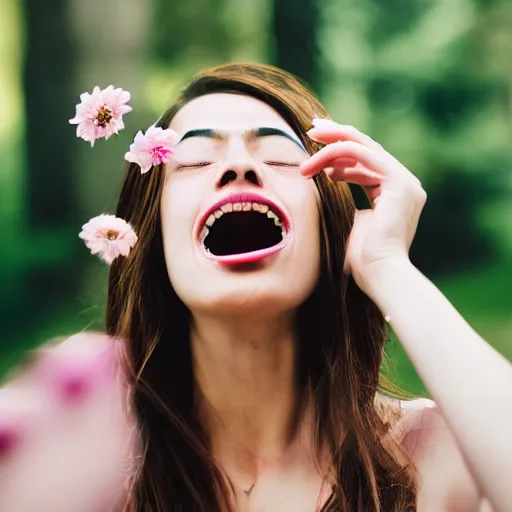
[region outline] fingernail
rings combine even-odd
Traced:
[[[330,127],[337,126],[337,123],[332,120],[323,118],[314,118],[312,121],[313,125],[315,128],[322,127]]]
[[[306,132],[306,135],[312,140],[316,142],[320,142],[315,136],[310,134],[311,131],[315,129],[316,128],[312,128]]]

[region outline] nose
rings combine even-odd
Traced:
[[[217,180],[217,187],[222,188],[228,184],[238,182],[241,184],[250,184],[261,187],[263,183],[263,180],[261,174],[255,165],[251,164],[249,161],[236,163],[232,162],[219,172]]]
[[[262,187],[264,182],[262,169],[258,166],[258,161],[254,159],[247,146],[247,142],[241,137],[233,137],[228,143],[226,156],[222,166],[219,170],[216,181],[217,188],[222,188],[231,183],[235,183],[243,185],[249,184],[258,187]]]
[[[261,181],[255,171],[251,169],[242,172],[232,169],[228,169],[223,172],[219,179],[218,184],[219,188],[223,187],[229,183],[238,181],[250,183],[257,186],[261,186]]]

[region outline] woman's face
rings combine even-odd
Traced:
[[[318,196],[314,181],[303,178],[297,166],[309,157],[292,129],[278,113],[265,103],[252,97],[225,93],[215,93],[195,99],[181,109],[169,126],[181,136],[172,159],[167,165],[161,208],[164,249],[168,273],[175,291],[191,311],[222,315],[246,312],[259,315],[277,314],[295,309],[308,297],[316,283],[319,271],[319,229]]]

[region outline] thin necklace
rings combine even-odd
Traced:
[[[237,439],[226,426],[222,420],[220,416],[203,393],[200,393],[205,401],[211,408],[221,425],[231,438],[238,444],[246,450],[252,453],[252,451],[250,450]],[[257,479],[246,489],[240,489],[249,500],[254,490],[258,480]],[[320,501],[325,481],[322,477],[317,498],[317,504],[315,507],[315,512],[319,510],[319,506],[318,502]],[[231,483],[232,489],[235,489],[232,482]]]
[[[256,483],[256,481],[254,481],[252,485],[247,489],[246,490],[242,490],[244,494],[248,497],[250,497],[255,487]]]

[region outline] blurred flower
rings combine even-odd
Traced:
[[[174,152],[173,149],[178,140],[178,134],[174,131],[170,129],[163,129],[160,127],[151,126],[144,135],[140,130],[136,135],[134,141],[130,147],[130,151],[125,154],[125,159],[129,162],[135,163],[140,166],[142,175],[147,172],[154,166],[165,163],[170,159]]]
[[[85,241],[85,245],[89,248],[92,254],[98,254],[107,264],[111,264],[114,259],[120,255],[127,256],[137,240],[137,236],[134,231],[131,225],[120,218],[113,215],[102,214],[88,221],[82,228],[79,237]]]
[[[120,88],[114,89],[114,86],[111,85],[102,91],[97,85],[94,89],[92,94],[84,93],[80,95],[81,103],[76,106],[76,114],[74,118],[70,120],[70,124],[77,124],[77,137],[78,137],[90,142],[92,148],[96,139],[103,138],[108,139],[111,135],[119,133],[118,131],[124,129],[124,124],[122,120],[123,115],[131,112],[132,108],[126,104],[130,99],[130,93]]]

